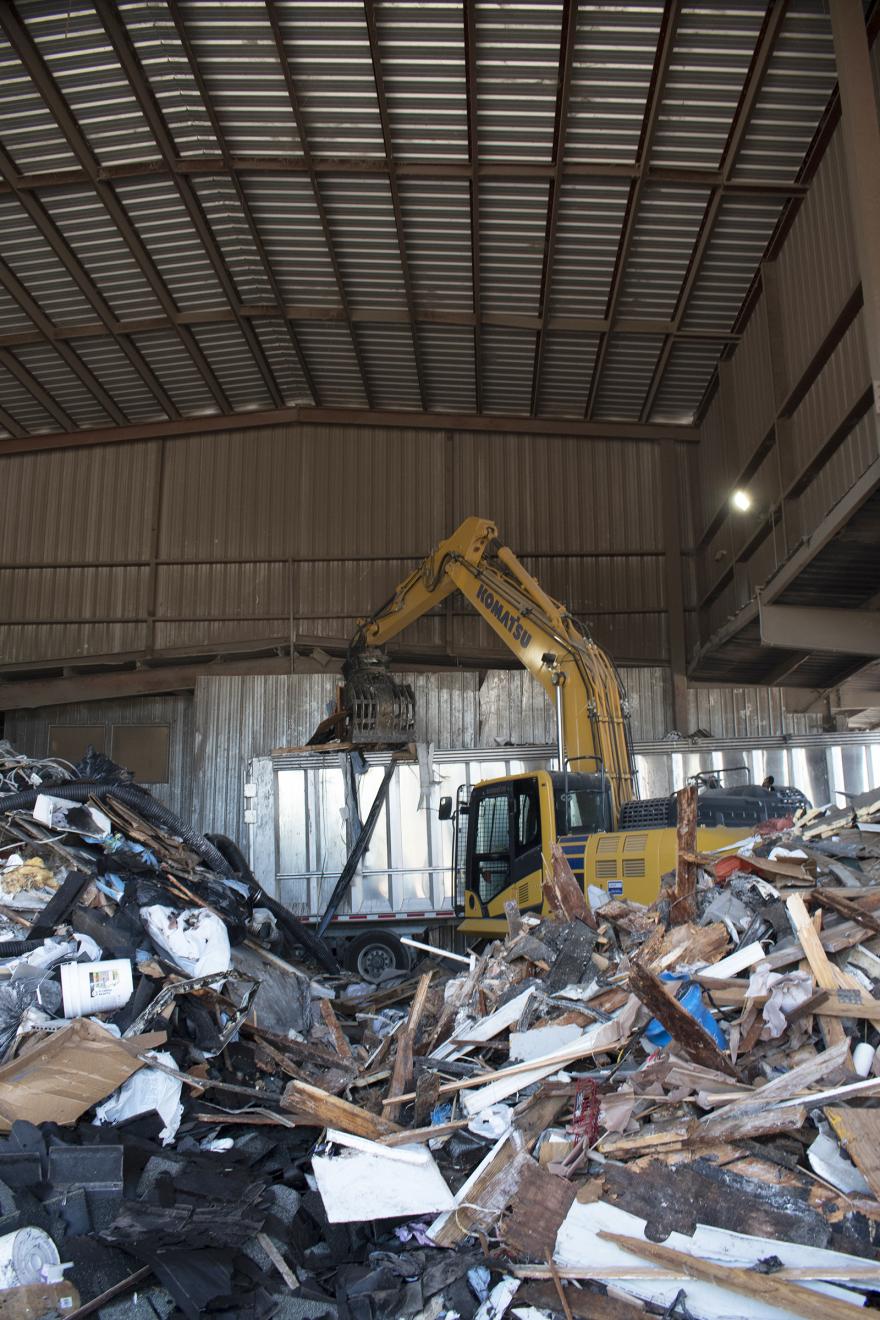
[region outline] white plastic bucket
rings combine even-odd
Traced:
[[[127,958],[94,962],[63,964],[61,968],[61,984],[65,1017],[74,1018],[106,1011],[113,1011],[122,1007],[127,1003],[133,992],[133,980],[131,963]]]
[[[865,1042],[861,1042],[855,1048],[852,1054],[853,1066],[858,1075],[866,1079],[869,1074],[875,1057],[875,1047]]]
[[[43,1272],[59,1265],[60,1257],[54,1242],[43,1230],[35,1227],[25,1227],[0,1238],[0,1288],[5,1289],[20,1286],[38,1284],[45,1281]]]

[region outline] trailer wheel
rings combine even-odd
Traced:
[[[394,934],[384,931],[365,933],[346,943],[343,952],[343,964],[345,968],[368,982],[377,983],[390,971],[408,971],[410,966],[409,954],[406,948]]]

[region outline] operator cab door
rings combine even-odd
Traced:
[[[487,914],[488,905],[496,899],[511,885],[525,880],[541,867],[541,841],[540,802],[537,779],[525,778],[474,789],[469,810],[469,842],[466,887],[477,896],[483,916]]]

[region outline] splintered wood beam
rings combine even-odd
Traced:
[[[596,919],[586,900],[583,890],[575,878],[565,854],[557,841],[551,845],[550,867],[545,867],[542,888],[545,900],[553,911],[566,921],[580,920],[593,930],[597,929]]]
[[[698,808],[698,790],[696,785],[689,785],[676,793],[677,811],[677,852],[676,883],[671,905],[671,925],[679,925],[692,920],[696,913],[696,898],[698,866],[694,859],[696,853]]]
[[[880,919],[867,912],[863,911],[856,903],[834,891],[819,887],[808,896],[822,906],[829,908],[838,914],[844,916],[871,931],[880,934]]]
[[[383,1107],[390,1119],[395,1119],[402,1102],[400,1098],[406,1091],[412,1080],[413,1066],[413,1050],[417,1031],[424,1009],[433,971],[429,971],[421,977],[415,994],[411,1003],[406,1023],[402,1031],[397,1035],[397,1052],[387,1097]]]
[[[707,1031],[669,994],[660,980],[638,962],[633,962],[629,976],[629,984],[632,991],[659,1021],[690,1058],[702,1066],[738,1078],[739,1074],[730,1059],[723,1054]]]
[[[287,1085],[281,1103],[281,1108],[311,1122],[314,1126],[322,1128],[328,1127],[374,1140],[401,1131],[400,1126],[388,1119],[383,1118],[305,1082],[294,1080]]]

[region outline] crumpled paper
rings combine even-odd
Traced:
[[[803,971],[780,973],[772,972],[768,964],[763,963],[752,969],[747,994],[748,999],[769,995],[761,1014],[766,1025],[761,1032],[761,1040],[777,1039],[788,1028],[787,1015],[812,996],[814,989],[813,979],[810,973]]]

